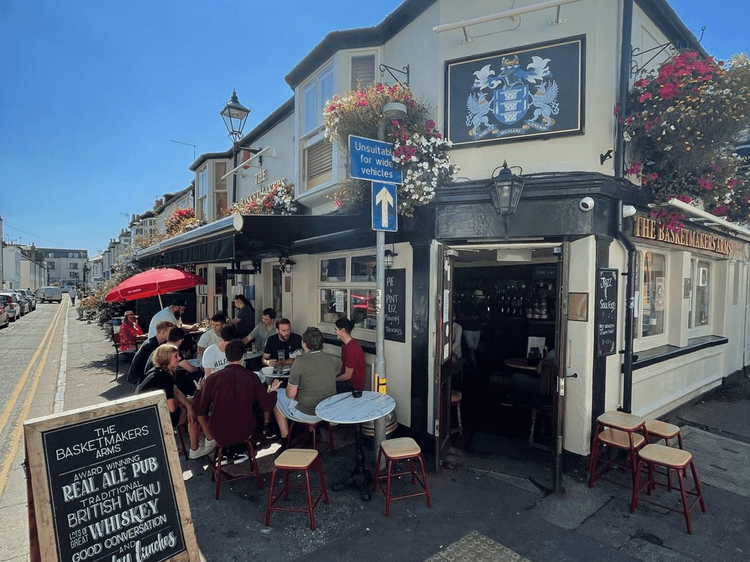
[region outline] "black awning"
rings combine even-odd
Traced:
[[[135,257],[142,268],[193,263],[203,263],[252,261],[261,258],[285,254],[321,252],[374,244],[374,233],[370,228],[370,218],[356,215],[235,215],[232,219],[226,218],[171,239],[141,252]],[[234,228],[227,228],[230,220]]]

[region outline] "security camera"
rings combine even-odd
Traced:
[[[580,200],[579,205],[579,210],[586,212],[591,211],[595,205],[595,201],[590,197],[585,197]]]

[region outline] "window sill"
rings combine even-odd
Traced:
[[[729,343],[729,338],[718,336],[704,336],[689,339],[687,345],[683,347],[679,347],[671,345],[665,345],[638,352],[633,354],[639,358],[633,361],[633,370],[644,368],[650,366],[701,350]]]

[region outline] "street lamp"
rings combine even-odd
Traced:
[[[232,169],[236,168],[237,151],[238,143],[242,136],[246,120],[251,111],[240,103],[234,89],[231,98],[220,112],[223,121],[227,129],[229,138],[233,140],[233,148]],[[233,173],[233,196],[232,203],[237,202],[237,187],[236,174]]]
[[[517,208],[525,183],[525,179],[514,174],[508,166],[505,160],[502,166],[498,166],[493,172],[489,190],[492,201],[497,213],[504,216],[506,240],[508,236],[508,225],[510,215],[514,214]]]

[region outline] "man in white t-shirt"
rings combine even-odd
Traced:
[[[224,368],[227,363],[225,352],[226,343],[235,339],[240,339],[240,335],[232,324],[227,324],[220,330],[220,340],[215,344],[210,346],[203,352],[202,361],[202,366],[206,377]]]
[[[197,351],[198,355],[202,355],[208,347],[217,343],[221,340],[220,333],[227,321],[227,317],[222,313],[218,313],[211,317],[211,329],[202,334],[199,339],[197,345]]]
[[[162,321],[169,321],[175,326],[182,327],[182,322],[181,317],[185,312],[188,303],[182,299],[176,299],[171,304],[154,315],[150,322],[148,336],[153,338],[156,334],[156,325]]]

